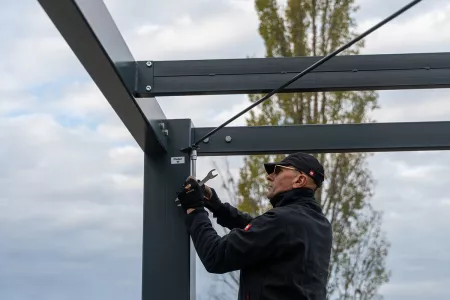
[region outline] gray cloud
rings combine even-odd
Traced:
[[[392,245],[388,261],[388,266],[393,273],[390,283],[382,289],[386,299],[444,299],[449,296],[445,289],[445,283],[450,277],[448,268],[450,245],[446,242],[447,238],[446,229],[450,224],[448,217],[450,212],[449,197],[449,179],[447,175],[450,170],[450,154],[444,151],[427,152],[379,153],[374,155],[370,160],[370,168],[377,181],[373,203],[376,208],[384,213],[383,229],[387,232],[388,238]],[[419,289],[415,287],[422,286],[428,282],[433,283],[434,292],[430,296],[427,288]]]
[[[358,20],[370,19],[379,18],[383,18],[387,17],[404,6],[410,3],[412,0],[398,0],[394,2],[389,2],[384,0],[380,1],[374,0],[358,0],[360,1],[355,1],[360,8],[357,13],[356,16]],[[448,2],[444,0],[435,0],[431,1],[422,1],[410,9],[401,16],[400,16],[399,20],[404,21],[409,18],[416,17],[422,15],[423,13],[431,10],[440,9],[448,5]]]
[[[391,91],[385,91],[379,92],[379,104],[381,109],[377,110],[372,113],[373,118],[380,122],[412,122],[435,121],[447,121],[450,114],[450,103],[448,100],[450,97],[450,89],[429,89],[427,90],[413,90]]]
[[[161,60],[225,58],[247,57],[249,55],[263,56],[262,42],[257,33],[257,18],[253,10],[253,5],[248,2],[242,2],[234,0],[211,1],[199,0],[186,2],[169,0],[170,1],[144,2],[138,0],[126,1],[108,0],[106,4],[129,46],[136,60]],[[133,15],[133,19],[130,23],[129,15]]]
[[[107,296],[118,299],[128,296],[138,297],[140,288],[140,265],[142,197],[140,186],[142,153],[134,151],[111,157],[111,144],[100,135],[84,130],[77,132],[62,128],[44,116],[18,118],[17,120],[0,120],[0,143],[6,151],[0,151],[2,166],[0,173],[0,239],[2,243],[0,257],[1,299],[58,299],[93,299]],[[118,184],[114,179],[113,174],[128,174],[128,180]],[[83,154],[80,149],[83,143],[93,155]],[[134,172],[130,174],[129,167],[134,167]],[[139,183],[134,185],[133,178]]]
[[[0,13],[0,37],[10,42],[0,49],[0,165],[0,299],[140,299],[141,277],[142,197],[142,154],[105,100],[95,87],[36,1],[26,0],[7,4]],[[450,206],[447,175],[450,158],[446,151],[420,153],[379,153],[370,158],[370,167],[378,183],[373,201],[376,208],[384,212],[384,228],[392,245],[387,265],[393,272],[392,280],[382,290],[386,300],[401,299],[447,299],[449,245],[445,242]],[[249,55],[263,56],[263,49],[257,30],[257,21],[251,1],[127,1],[107,0],[107,4],[137,59],[192,59],[245,57]],[[423,2],[400,19],[367,39],[366,53],[436,51],[448,48],[449,40],[440,33],[448,22],[448,11],[443,0]],[[447,120],[450,112],[447,102],[448,90],[380,92],[381,109],[373,115],[380,121]],[[248,101],[245,96],[161,97],[160,103],[169,118],[192,118],[196,126],[215,126],[244,107]],[[362,0],[358,18],[362,23],[385,17],[396,9],[386,1]],[[217,277],[207,273],[197,260],[198,293],[203,296]],[[436,7],[444,17],[425,20],[414,28],[414,35],[406,34],[412,20],[418,20]],[[218,158],[199,158],[198,174],[205,173]],[[231,157],[232,171],[236,176],[242,163],[242,157]],[[76,119],[74,126],[62,126],[60,121],[67,118]],[[225,196],[218,180],[211,183]],[[30,115],[10,117],[24,111]],[[244,124],[243,117],[231,125]],[[402,0],[398,7],[409,2]],[[213,24],[218,26],[213,29],[207,28]],[[4,30],[7,24],[13,29]]]

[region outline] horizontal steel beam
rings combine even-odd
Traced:
[[[263,154],[285,154],[300,151],[315,153],[371,152],[410,151],[441,150],[450,150],[450,122],[411,122],[409,123],[376,123],[352,124],[307,125],[238,127],[226,127],[219,131],[206,142],[199,144],[198,156],[252,155]],[[193,139],[199,139],[214,128],[193,128]]]
[[[155,98],[146,99],[147,107],[152,109],[146,112],[149,122],[134,98],[133,93],[136,82],[137,65],[111,16],[102,0],[91,0],[87,1],[77,0],[38,0],[45,11],[93,80],[141,148],[147,153],[165,152],[167,147],[166,137],[159,127],[158,123],[166,118]]]
[[[138,61],[138,82],[136,90],[136,97],[223,94],[266,93],[278,87],[323,57],[287,57],[285,58],[261,58],[175,61],[155,61],[150,63],[143,61]],[[327,91],[370,90],[441,88],[450,88],[450,53],[421,53],[417,54],[393,54],[337,56],[298,80],[286,88],[282,92],[304,92]]]

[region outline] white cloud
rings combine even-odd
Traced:
[[[366,45],[362,53],[366,54],[387,53],[404,53],[427,52],[447,52],[450,44],[450,36],[442,33],[442,28],[450,28],[450,5],[444,2],[440,6],[436,5],[430,10],[423,10],[421,3],[411,9],[411,13],[408,11],[402,15],[370,34],[366,39]],[[359,24],[359,31],[362,32],[387,17],[401,6],[397,7],[384,16],[378,16],[373,19],[367,19]],[[417,11],[421,11],[420,15]]]
[[[143,154],[100,92],[95,86],[36,1],[24,0],[8,4],[0,13],[0,39],[9,41],[0,50],[0,240],[0,299],[140,299],[142,218]],[[445,288],[450,275],[445,268],[450,248],[444,243],[450,210],[447,177],[450,158],[446,152],[420,153],[376,154],[370,163],[378,183],[374,205],[385,212],[384,225],[393,246],[388,262],[395,276],[383,289],[387,300],[406,298],[424,299],[425,291],[433,290],[436,299],[448,297]],[[264,49],[257,32],[258,25],[253,1],[235,0],[209,1],[128,1],[108,0],[107,4],[137,59],[189,59],[242,57],[255,54],[261,58]],[[450,41],[441,31],[449,25],[450,6],[424,8],[419,5],[411,15],[406,15],[368,37],[365,53],[388,53],[430,51],[447,51]],[[375,113],[377,121],[449,120],[450,107],[447,103],[448,90],[380,92],[383,109]],[[249,105],[247,96],[214,96],[171,97],[157,99],[169,118],[191,118],[196,126],[216,126]],[[212,162],[223,158],[200,158],[197,173],[204,174],[212,167]],[[361,27],[367,27],[386,15],[371,8],[376,20],[362,19]],[[233,175],[238,173],[243,157],[234,157],[230,159]],[[366,3],[382,11],[388,7],[387,0]],[[200,280],[210,280],[216,276],[208,276],[199,264]],[[224,200],[228,201],[217,179],[210,184],[220,190]],[[209,281],[198,282],[199,293],[205,290]],[[245,114],[229,126],[245,124]]]
[[[431,89],[429,90],[415,90],[393,91],[385,91],[379,92],[379,103],[382,109],[374,111],[371,115],[379,122],[411,122],[434,121],[448,121],[450,114],[450,89]]]
[[[123,125],[123,124],[118,125],[104,124],[100,124],[97,128],[97,130],[102,136],[111,140],[112,141],[131,141],[132,139],[128,130]]]
[[[0,79],[4,76],[8,78],[17,89],[24,90],[28,90],[35,87],[39,87],[43,83],[56,83],[68,76],[78,76],[86,74],[67,44],[48,17],[44,12],[37,1],[28,0],[24,0],[14,6],[10,6],[9,16],[21,16],[21,23],[14,19],[10,19],[9,22],[6,14],[1,13],[1,19],[6,21],[1,27],[6,29],[4,34],[2,29],[0,33],[9,42],[3,43],[0,49],[1,60],[0,71]]]
[[[133,3],[127,1],[126,8],[124,3],[111,0],[106,3],[119,27],[136,60],[165,60],[244,57],[258,53],[261,57],[261,41],[257,34],[257,17],[250,2],[230,1],[226,0],[220,1],[210,1],[200,0],[184,2],[170,0],[158,3],[148,3],[144,5],[139,1],[141,9],[133,11],[134,21],[130,23],[128,19],[123,19],[124,13]],[[167,11],[166,15],[152,13],[149,17],[149,12]]]
[[[238,113],[251,104],[247,97],[243,95],[216,95],[214,96],[197,96],[169,97],[159,98],[158,101],[167,118],[171,119],[184,118],[192,118],[195,127],[201,127],[218,126]],[[245,118],[248,117],[248,112],[231,123],[229,126],[245,125]]]
[[[131,146],[113,146],[109,139],[83,125],[73,128],[63,127],[47,113],[9,118],[0,118],[0,159],[2,166],[0,173],[0,225],[0,239],[4,245],[0,251],[0,276],[10,284],[1,288],[2,299],[26,298],[27,293],[34,291],[36,297],[47,294],[49,300],[53,297],[96,298],[97,291],[90,291],[88,282],[82,282],[85,276],[91,276],[99,286],[111,279],[118,283],[109,289],[114,289],[117,297],[124,296],[124,290],[129,294],[138,294],[135,290],[140,288],[139,273],[141,253],[142,177],[142,152]],[[122,284],[123,276],[118,274],[126,270],[135,281],[131,286]],[[70,291],[71,282],[80,284],[76,290]],[[41,277],[38,287],[35,281]],[[54,285],[55,280],[61,284]]]
[[[94,119],[98,118],[102,120],[106,119],[109,120],[114,118],[115,113],[108,102],[101,93],[97,86],[92,81],[80,83],[76,82],[66,85],[63,90],[64,96],[63,98],[60,97],[52,99],[47,99],[51,101],[45,109],[64,115],[73,117],[89,119],[88,118]]]
[[[390,283],[384,286],[381,290],[387,299],[412,299],[413,295],[419,299],[439,299],[446,294],[444,281],[448,280],[450,276],[447,266],[450,245],[446,242],[446,231],[442,229],[450,226],[448,216],[450,212],[450,207],[446,204],[449,200],[448,179],[450,155],[445,151],[436,151],[428,152],[387,153],[375,154],[370,160],[370,167],[377,181],[377,186],[373,203],[375,208],[384,212],[383,227],[392,245],[388,260],[388,266],[393,273]],[[425,287],[434,280],[434,293],[428,294]],[[422,286],[423,290],[417,289]]]
[[[427,280],[419,282],[415,282],[414,284],[408,284],[408,283],[396,285],[389,285],[384,288],[383,287],[383,291],[390,294],[398,299],[409,299],[406,297],[416,297],[424,299],[446,299],[448,295],[441,287],[449,286],[450,282],[447,278],[442,280]],[[410,270],[413,272],[420,272],[420,270]]]

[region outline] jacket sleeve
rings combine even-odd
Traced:
[[[281,249],[286,240],[286,232],[283,224],[276,212],[270,211],[252,220],[244,229],[236,228],[230,231],[227,235],[220,237],[212,226],[206,211],[202,209],[197,209],[186,216],[186,224],[199,257],[208,272],[213,273],[220,274],[242,269],[259,263],[270,258]]]
[[[218,224],[231,230],[235,228],[239,228],[242,229],[253,220],[253,217],[248,214],[244,212],[239,211],[239,210],[228,203],[223,203],[219,209],[213,212],[213,217],[217,218],[217,222]]]

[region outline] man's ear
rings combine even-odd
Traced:
[[[293,181],[293,187],[295,188],[299,188],[305,186],[307,184],[307,180],[305,176],[302,174],[296,175]]]

